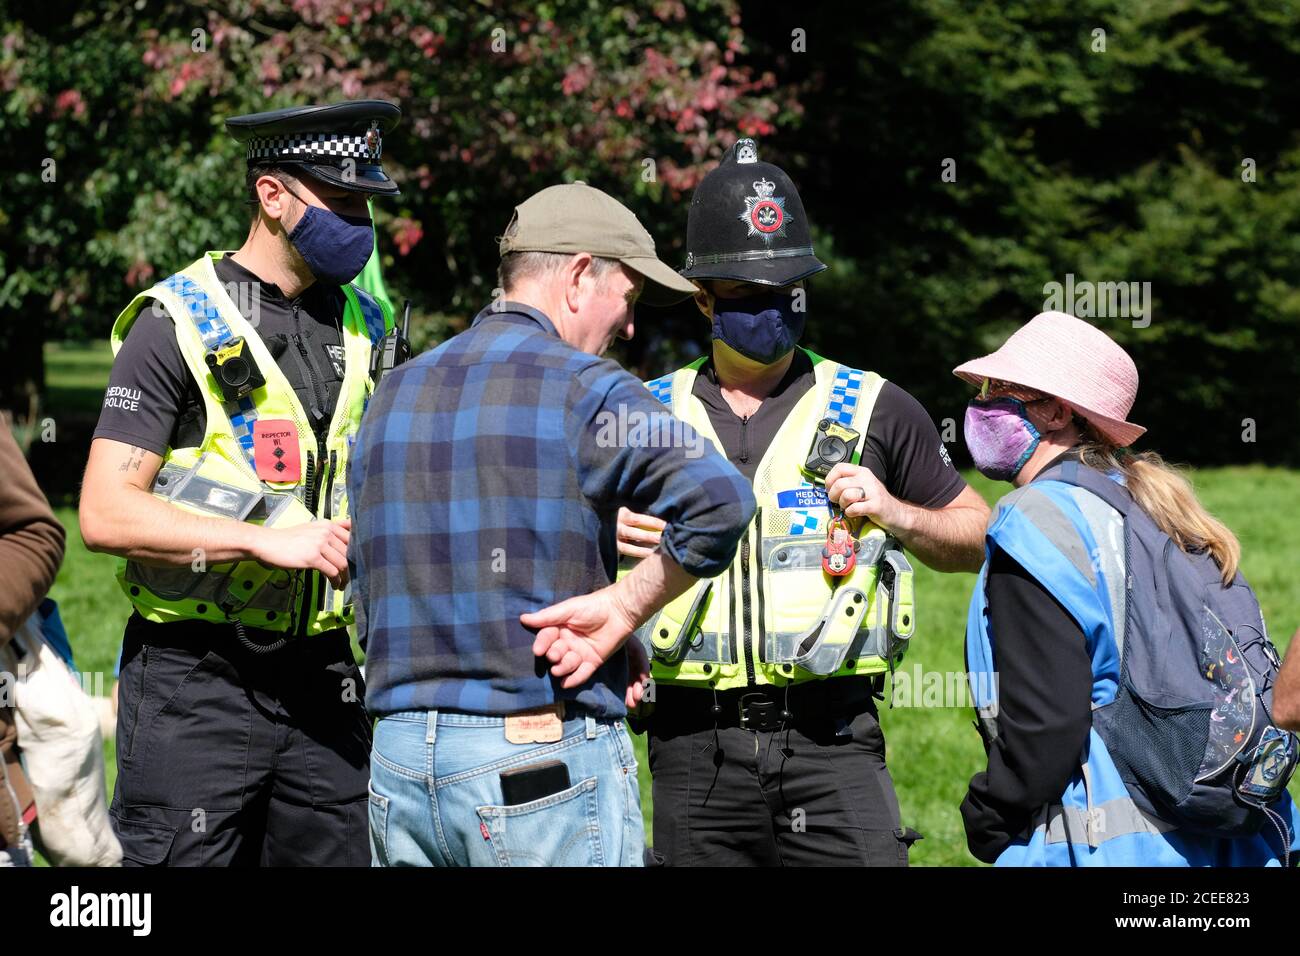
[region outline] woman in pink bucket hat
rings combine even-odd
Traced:
[[[1152,451],[1127,450],[1146,430],[1128,419],[1139,389],[1137,368],[1128,354],[1098,328],[1062,312],[1043,312],[1019,329],[995,353],[959,365],[953,372],[981,390],[967,408],[964,437],[980,472],[1016,485],[996,506],[985,535],[985,560],[971,601],[966,638],[967,667],[989,764],[972,779],[961,808],[971,854],[996,865],[1081,866],[1290,865],[1300,818],[1285,789],[1296,761],[1297,739],[1274,725],[1269,712],[1277,660],[1252,591],[1237,571],[1240,549],[1233,532],[1203,509],[1187,480]]]

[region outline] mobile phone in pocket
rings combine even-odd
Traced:
[[[570,780],[567,766],[560,760],[550,760],[505,771],[499,774],[504,806],[514,806],[534,801],[570,789]]]

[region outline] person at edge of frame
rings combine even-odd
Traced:
[[[998,502],[986,534],[987,557],[972,594],[967,622],[965,658],[987,765],[971,779],[960,808],[970,852],[980,861],[1000,866],[1077,867],[1292,866],[1300,852],[1300,813],[1285,788],[1295,766],[1297,742],[1281,740],[1267,723],[1276,658],[1257,600],[1239,569],[1242,547],[1233,532],[1204,508],[1187,478],[1155,451],[1131,449],[1147,430],[1129,419],[1138,394],[1139,372],[1131,356],[1102,330],[1067,313],[1048,311],[1033,317],[992,353],[963,363],[953,373],[979,391],[965,410],[964,435],[976,467],[985,477],[1015,486]],[[1204,622],[1217,611],[1232,643],[1220,652]],[[1234,770],[1203,773],[1207,751]],[[1193,624],[1187,614],[1191,594],[1200,609]],[[1218,702],[1213,711],[1203,704],[1210,687]],[[1181,709],[1145,704],[1182,699]]]
[[[65,553],[65,531],[54,514],[8,424],[0,418],[0,472],[7,477],[0,491],[0,565],[5,572],[0,581],[0,652],[5,648],[44,600],[53,585]],[[0,808],[0,868],[34,865],[34,843],[30,829],[38,821],[35,794],[23,766],[13,699],[9,692],[13,685],[10,675],[0,675]]]

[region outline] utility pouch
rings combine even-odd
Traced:
[[[888,629],[894,641],[890,649],[890,659],[901,658],[902,648],[915,632],[915,611],[913,581],[913,568],[901,550],[889,549],[882,556],[881,582],[889,593],[889,608]]]
[[[793,663],[818,676],[829,676],[841,668],[848,656],[869,605],[866,594],[858,588],[843,586],[833,592],[820,619],[801,635]]]
[[[648,646],[654,658],[665,665],[672,666],[681,661],[699,633],[703,612],[712,589],[712,581],[704,579],[664,607],[660,612],[645,625],[644,632],[648,639]]]

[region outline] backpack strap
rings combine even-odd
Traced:
[[[1101,498],[1123,516],[1127,517],[1134,505],[1131,493],[1122,485],[1103,474],[1091,468],[1082,467],[1077,460],[1070,459],[1040,474],[1034,480],[1055,480],[1086,489]]]

